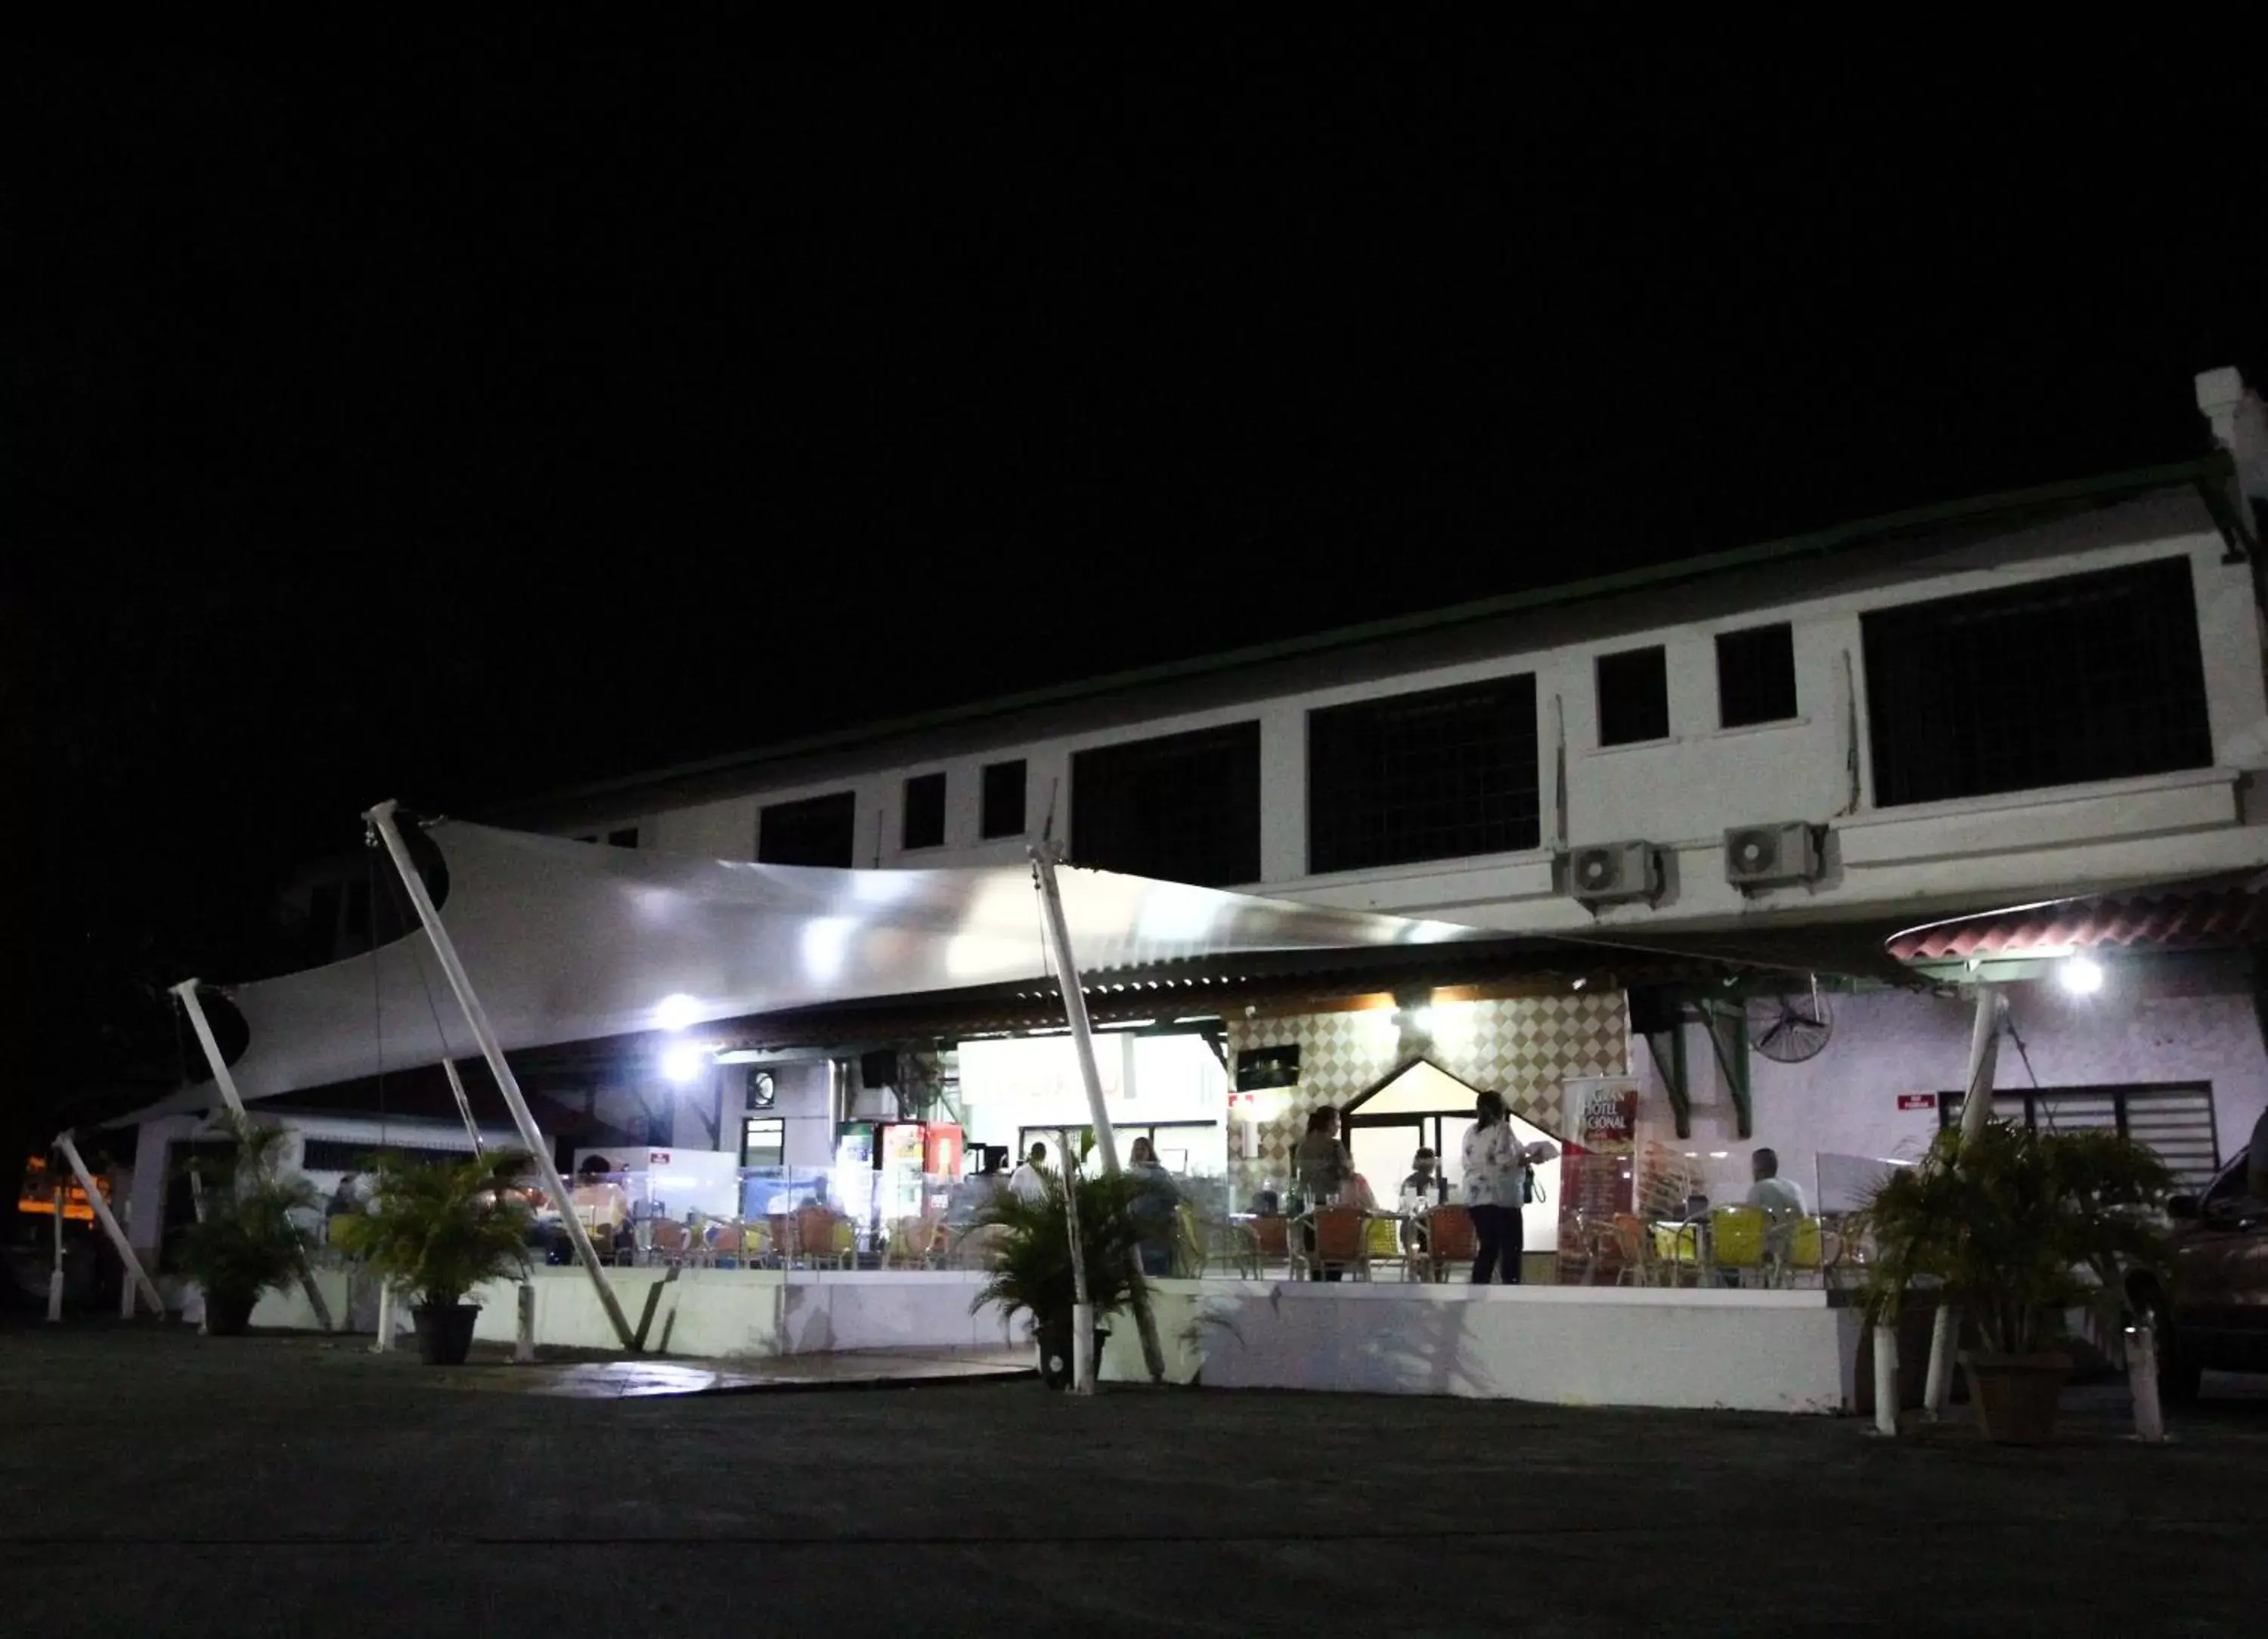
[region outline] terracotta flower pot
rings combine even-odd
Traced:
[[[2057,1420],[2061,1390],[2073,1366],[2070,1356],[2059,1354],[2016,1356],[1964,1351],[1959,1356],[1978,1412],[1983,1437],[1996,1444],[2042,1444],[2052,1437]]]

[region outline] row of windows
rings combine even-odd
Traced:
[[[759,824],[756,856],[759,863],[848,867],[855,863],[856,793],[847,790],[762,808]],[[980,775],[980,835],[985,841],[1021,835],[1026,830],[1027,761],[1018,759],[984,766]],[[900,842],[905,851],[942,847],[945,842],[948,775],[941,771],[910,777],[905,783]]]
[[[1885,807],[2205,767],[2213,758],[2193,593],[2187,560],[2175,556],[2141,566],[1902,606],[1862,616],[1877,805]],[[1539,845],[1541,792],[1536,680],[1528,674],[1315,709],[1307,717],[1308,870],[1317,874],[1534,849]],[[1248,722],[1078,752],[1071,758],[1071,853],[1079,864],[1219,886],[1260,879],[1260,726]],[[1780,623],[1719,635],[1715,645],[1719,726],[1730,730],[1794,719],[1800,713],[1791,626]],[[1599,656],[1594,672],[1600,746],[1615,747],[1669,738],[1667,650],[1653,644]],[[846,790],[762,810],[757,856],[767,863],[853,864],[855,795]],[[1024,834],[1026,766],[1020,759],[982,770],[982,836],[990,839]],[[937,771],[906,781],[900,842],[909,851],[944,844],[948,775]]]

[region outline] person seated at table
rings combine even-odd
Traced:
[[[1799,1186],[1778,1176],[1779,1161],[1773,1149],[1760,1146],[1752,1154],[1753,1184],[1746,1197],[1747,1203],[1764,1209],[1768,1217],[1775,1221],[1801,1218],[1807,1210]]]
[[[1399,1193],[1410,1214],[1403,1224],[1403,1243],[1406,1251],[1421,1253],[1430,1249],[1426,1224],[1421,1214],[1446,1200],[1446,1181],[1440,1173],[1437,1154],[1432,1148],[1421,1146],[1414,1152],[1411,1172],[1403,1180]]]
[[[1046,1198],[1048,1173],[1045,1165],[1048,1151],[1044,1143],[1034,1142],[1025,1158],[1010,1176],[1007,1185],[1009,1191],[1025,1202],[1038,1202]]]
[[[1152,1140],[1145,1136],[1134,1140],[1126,1172],[1137,1190],[1129,1203],[1130,1214],[1141,1231],[1140,1258],[1145,1275],[1169,1275],[1173,1273],[1176,1223],[1175,1215],[1182,1193],[1171,1172],[1158,1160]]]
[[[1403,1195],[1414,1196],[1421,1208],[1446,1201],[1446,1182],[1440,1172],[1437,1154],[1431,1147],[1420,1146],[1413,1155],[1412,1170],[1402,1182],[1399,1193]]]
[[[1307,1199],[1309,1210],[1335,1203],[1355,1173],[1348,1147],[1338,1137],[1339,1113],[1335,1106],[1324,1104],[1310,1113],[1306,1133],[1293,1153],[1297,1180]],[[1343,1271],[1336,1265],[1327,1268],[1311,1258],[1314,1248],[1314,1226],[1311,1221],[1302,1227],[1307,1248],[1311,1256],[1309,1279],[1337,1282]]]
[[[577,1180],[570,1196],[571,1208],[584,1222],[595,1246],[605,1252],[617,1251],[630,1238],[630,1198],[622,1186],[608,1176],[613,1171],[611,1161],[602,1155],[588,1156],[578,1169]]]
[[[1002,1153],[987,1149],[981,1170],[964,1177],[954,1187],[946,1205],[946,1223],[954,1228],[964,1228],[975,1223],[981,1212],[1001,1194],[1006,1187],[1001,1170]]]

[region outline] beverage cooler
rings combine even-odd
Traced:
[[[871,1226],[942,1211],[945,1194],[961,1169],[962,1130],[957,1124],[938,1122],[844,1122],[838,1129],[836,1182],[843,1207],[857,1222]]]

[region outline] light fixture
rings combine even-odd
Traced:
[[[653,1018],[656,1028],[673,1033],[681,1032],[697,1020],[702,1008],[696,998],[682,993],[675,993],[663,998],[653,1009]]]
[[[1432,1033],[1436,1020],[1434,1010],[1429,1006],[1422,1006],[1410,1011],[1407,1016],[1411,1030],[1419,1034],[1429,1035]]]
[[[2105,975],[2100,965],[2083,954],[2074,954],[2064,961],[2058,968],[2058,977],[2065,989],[2074,996],[2092,995],[2102,989]]]
[[[703,1049],[689,1043],[672,1047],[662,1057],[661,1066],[664,1076],[671,1082],[681,1085],[692,1083],[703,1074],[709,1062],[709,1054]]]
[[[1572,981],[1571,989],[1576,991],[1580,991],[1586,989],[1589,982],[1587,976],[1578,975]]]

